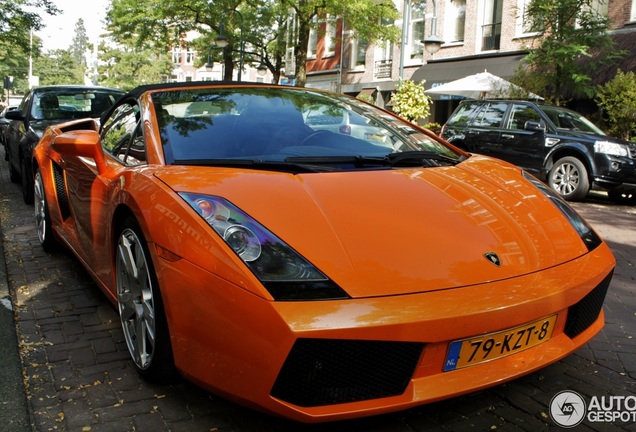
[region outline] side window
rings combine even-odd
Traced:
[[[500,127],[502,122],[507,105],[504,103],[490,103],[483,108],[478,114],[476,120],[475,118],[474,126],[487,127],[491,127],[495,128]]]
[[[525,129],[525,123],[528,121],[540,122],[541,118],[540,114],[532,107],[525,105],[518,104],[514,104],[511,108],[510,114],[506,125],[506,129],[512,129],[521,130]]]
[[[103,150],[108,153],[126,165],[137,165],[146,162],[145,147],[145,143],[139,119],[139,111],[136,105],[125,104],[120,106],[114,111],[109,119],[105,122],[101,138]]]
[[[455,112],[452,116],[447,122],[450,125],[466,125],[473,114],[479,107],[478,103],[461,103]]]

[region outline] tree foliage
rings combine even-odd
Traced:
[[[15,47],[19,47],[28,52],[30,45],[30,30],[36,31],[43,28],[42,18],[37,11],[41,11],[46,14],[55,15],[60,12],[51,0],[9,0],[0,2],[0,41]]]
[[[113,0],[107,15],[107,27],[117,42],[126,46],[165,52],[171,47],[179,47],[188,31],[195,31],[200,35],[192,44],[200,54],[199,65],[207,63],[207,53],[225,64],[225,79],[230,80],[234,69],[239,63],[241,52],[244,64],[257,64],[262,61],[277,79],[280,75],[288,42],[293,42],[297,68],[296,73],[296,85],[304,85],[306,78],[305,67],[310,30],[317,28],[320,19],[333,19],[338,16],[345,17],[348,27],[370,42],[382,39],[396,40],[398,30],[393,26],[383,25],[381,18],[394,18],[398,15],[392,4],[370,0],[358,0],[354,2],[343,0],[222,0],[211,2],[204,0],[184,0],[177,2],[170,0]],[[228,39],[229,45],[223,50],[213,50],[214,39],[222,33]],[[239,46],[242,39],[243,49]]]
[[[604,111],[608,118],[609,126],[609,133],[621,139],[630,140],[632,136],[632,131],[636,130],[636,75],[631,71],[625,73],[619,69],[614,78],[603,85],[599,86],[595,99],[597,103]]]
[[[55,50],[34,59],[33,68],[34,75],[39,76],[39,85],[60,85],[64,84],[73,85],[84,85],[84,69],[83,65],[77,63],[70,50]]]
[[[394,112],[406,119],[413,122],[419,119],[427,117],[430,113],[431,98],[425,92],[424,84],[425,80],[420,83],[416,83],[411,80],[401,80],[396,87],[396,89],[392,95],[391,100],[392,108]]]
[[[101,85],[129,90],[139,85],[160,82],[165,82],[170,75],[172,64],[165,56],[159,58],[154,54],[152,50],[147,50],[132,48],[110,47],[103,45],[100,48],[100,59],[103,63],[99,68],[99,82]]]
[[[75,25],[74,34],[71,45],[69,49],[72,56],[78,64],[86,64],[85,54],[89,48],[89,42],[86,29],[82,18],[79,18]]]
[[[549,101],[558,105],[562,104],[564,97],[591,97],[594,93],[592,78],[597,66],[619,56],[612,40],[607,32],[609,24],[608,18],[597,13],[593,8],[594,0],[532,0],[529,5],[524,18],[529,26],[529,31],[539,34],[535,40],[516,75],[514,81],[526,88],[545,97]]]

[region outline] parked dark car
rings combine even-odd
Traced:
[[[461,102],[442,129],[441,136],[453,144],[470,152],[485,154],[505,160],[535,174],[565,199],[573,201],[584,199],[591,188],[605,190],[613,201],[626,204],[636,204],[636,144],[609,137],[590,121],[578,113],[565,108],[525,101],[493,100],[466,100]]]
[[[10,105],[3,108],[2,112],[0,112],[0,145],[5,146],[5,133],[8,128],[10,121],[5,116],[7,112],[17,109],[17,106]],[[8,154],[5,150],[5,160],[8,160]]]
[[[6,157],[8,161],[10,170],[10,178],[12,182],[22,182],[23,196],[25,203],[33,204],[33,170],[29,163],[33,149],[48,126],[75,119],[88,118],[99,118],[103,112],[109,109],[124,92],[116,89],[94,86],[43,86],[32,89],[25,95],[18,108],[7,112],[5,116],[9,121],[4,137]]]

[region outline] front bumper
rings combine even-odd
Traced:
[[[173,263],[162,263],[159,283],[165,301],[176,364],[186,377],[205,388],[247,405],[303,422],[331,421],[399,410],[474,391],[506,381],[546,366],[570,354],[594,336],[603,326],[602,306],[615,262],[606,244],[581,258],[554,268],[510,280],[432,292],[379,298],[305,302],[273,302],[262,299],[183,260]],[[556,313],[557,318],[552,336],[547,342],[493,361],[448,372],[442,372],[450,342],[515,327]]]
[[[596,154],[595,161],[596,168],[594,178],[594,182],[595,186],[605,189],[613,189],[618,188],[626,192],[636,192],[636,160],[628,157],[620,157],[603,154]]]

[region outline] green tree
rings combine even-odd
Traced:
[[[529,31],[538,33],[527,55],[513,80],[527,89],[543,96],[548,100],[558,105],[562,104],[565,96],[575,96],[592,97],[594,93],[592,77],[597,66],[621,55],[616,51],[613,41],[607,32],[609,23],[608,18],[597,13],[593,7],[593,0],[532,0],[524,17],[529,26]]]
[[[630,140],[632,136],[632,132],[636,127],[636,75],[631,71],[625,73],[619,69],[614,78],[603,85],[599,86],[595,99],[597,103],[604,111],[608,117],[609,127],[609,133],[621,139]]]
[[[424,84],[425,80],[420,83],[416,83],[411,80],[400,80],[395,90],[392,94],[391,100],[392,108],[395,113],[412,122],[427,117],[430,113],[431,98],[425,92]]]
[[[337,16],[345,16],[348,27],[354,30],[359,37],[372,41],[383,39],[396,40],[399,32],[396,27],[383,25],[383,19],[394,19],[398,14],[390,2],[379,2],[372,0],[358,0],[354,2],[343,0],[258,0],[247,2],[240,0],[219,0],[211,3],[203,0],[184,0],[177,2],[170,0],[113,0],[107,15],[107,25],[117,43],[132,44],[137,48],[162,50],[166,51],[172,46],[178,46],[186,32],[194,29],[201,35],[194,45],[200,53],[200,66],[206,62],[208,49],[214,57],[222,60],[225,65],[225,79],[231,79],[233,70],[239,62],[239,53],[243,53],[243,64],[264,62],[277,79],[283,66],[283,58],[288,41],[294,42],[297,85],[303,86],[306,80],[305,66],[310,31],[317,26],[318,18],[332,20]],[[210,48],[221,33],[228,39],[227,49],[217,51]],[[241,33],[244,47],[240,50]]]
[[[83,65],[77,63],[69,50],[54,50],[46,54],[36,58],[33,63],[33,74],[39,77],[39,81],[40,85],[59,85],[63,84],[80,85],[84,85],[84,69]]]
[[[100,59],[104,65],[99,66],[99,81],[101,85],[129,90],[139,85],[166,81],[172,68],[172,63],[164,56],[157,57],[152,51],[117,47],[108,47],[103,44],[100,48]]]
[[[42,17],[38,14],[41,12],[51,15],[55,15],[60,12],[51,0],[13,0],[0,2],[0,42],[7,42],[10,46],[19,47],[28,53],[30,46],[30,30],[36,31],[43,28]]]
[[[76,23],[74,36],[72,40],[72,43],[69,49],[72,56],[77,63],[85,65],[86,63],[85,55],[89,47],[89,42],[85,26],[84,21],[81,17]]]

